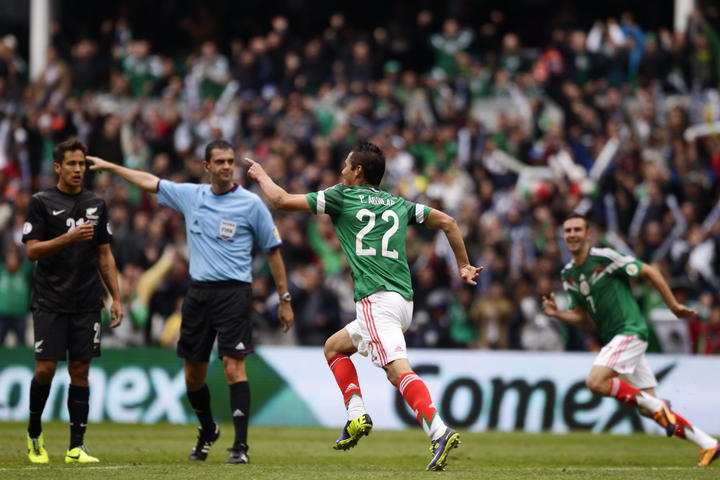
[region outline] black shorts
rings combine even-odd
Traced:
[[[33,310],[34,346],[36,360],[66,361],[66,352],[69,352],[69,360],[89,360],[94,357],[100,356],[101,330],[101,319],[100,312],[64,313],[58,313],[39,310]]]
[[[250,283],[236,281],[224,282],[192,282],[183,303],[181,330],[177,350],[178,357],[204,362],[208,362],[215,339],[217,336],[219,357],[234,355],[245,355],[253,352],[252,338],[251,303],[252,299]]]

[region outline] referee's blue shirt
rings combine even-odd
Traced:
[[[238,185],[229,192],[219,195],[213,193],[209,184],[176,183],[162,179],[158,185],[158,199],[159,203],[182,213],[185,217],[190,266],[190,275],[193,281],[218,281],[235,280],[251,282],[251,254],[254,241],[264,252],[282,244],[282,242],[269,210],[258,196]]]

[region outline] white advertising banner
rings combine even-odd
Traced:
[[[585,430],[623,434],[635,432],[664,433],[655,423],[639,415],[634,407],[622,404],[614,399],[594,396],[583,384],[595,356],[589,353],[491,352],[460,350],[410,350],[409,357],[413,368],[425,381],[441,414],[448,423],[475,431],[495,430],[536,432],[544,430],[562,433],[571,430]],[[673,409],[708,432],[720,435],[720,392],[719,357],[648,355],[648,361],[658,379],[658,397],[671,401]],[[262,347],[259,352],[310,410],[321,425],[329,427],[342,427],[347,419],[341,395],[319,348]],[[364,400],[376,427],[382,429],[402,429],[417,423],[415,419],[396,390],[387,380],[383,370],[374,367],[368,359],[354,354],[353,360],[357,368]],[[265,424],[273,416],[270,409],[263,409]]]

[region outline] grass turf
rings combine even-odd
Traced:
[[[101,463],[92,465],[65,465],[63,460],[68,438],[67,424],[56,422],[44,424],[45,439],[51,462],[42,466],[31,465],[26,457],[25,424],[0,422],[0,479],[68,479],[77,480],[95,478],[131,480],[140,479],[284,479],[329,479],[333,480],[374,479],[417,479],[419,474],[457,479],[491,478],[495,480],[510,479],[631,479],[719,478],[720,461],[708,468],[694,467],[699,449],[682,440],[640,435],[623,436],[580,434],[563,435],[508,433],[477,433],[461,432],[463,445],[451,452],[446,472],[423,472],[429,459],[428,442],[421,430],[399,431],[374,431],[349,452],[334,451],[330,446],[340,431],[317,428],[284,428],[250,427],[251,465],[223,465],[232,437],[232,424],[221,425],[222,436],[212,449],[206,463],[189,463],[186,458],[195,441],[195,429],[191,426],[162,425],[91,424],[85,439],[91,454],[100,458]]]

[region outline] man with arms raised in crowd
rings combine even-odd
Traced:
[[[397,387],[430,438],[432,458],[426,470],[443,470],[449,451],[459,445],[459,434],[444,424],[437,411],[425,384],[411,368],[407,356],[404,334],[412,320],[413,294],[406,252],[406,233],[408,225],[423,224],[427,227],[444,231],[455,255],[460,276],[464,282],[473,285],[481,269],[470,264],[460,232],[454,220],[440,211],[393,196],[379,189],[385,170],[385,155],[375,144],[361,143],[352,149],[346,159],[341,173],[342,183],[326,190],[304,195],[290,194],[274,183],[260,165],[249,159],[249,176],[257,182],[274,207],[289,211],[310,211],[317,214],[329,214],[353,276],[357,319],[331,336],[325,343],[324,352],[332,372],[343,395],[349,418],[339,439],[334,444],[334,449],[345,450],[354,447],[362,436],[370,433],[372,422],[365,409],[356,370],[349,356],[357,352],[370,357],[375,365],[384,369],[390,382]]]
[[[270,269],[280,296],[279,316],[285,332],[294,324],[285,271],[279,247],[282,243],[269,211],[260,198],[234,182],[235,154],[233,147],[225,141],[217,140],[206,145],[204,166],[210,177],[210,184],[177,183],[160,179],[153,174],[123,167],[95,157],[89,157],[93,164],[90,169],[110,171],[150,193],[157,193],[160,204],[184,214],[188,241],[191,283],[183,304],[178,356],[183,357],[188,398],[201,424],[197,441],[189,457],[190,461],[205,461],[212,444],[218,439],[220,432],[213,418],[210,406],[210,392],[205,382],[211,350],[216,337],[230,391],[230,403],[235,432],[235,439],[226,463],[241,464],[249,462],[247,434],[250,411],[250,392],[246,368],[246,355],[253,353],[252,336],[251,254],[254,242],[266,253]]]
[[[563,286],[569,297],[569,310],[559,310],[552,292],[543,297],[543,312],[573,325],[584,325],[588,313],[596,325],[604,345],[597,357],[586,380],[587,387],[598,395],[614,397],[620,401],[636,406],[642,414],[653,419],[666,430],[668,437],[673,435],[693,441],[701,448],[698,466],[707,466],[720,456],[718,441],[690,424],[655,395],[656,379],[646,360],[645,354],[649,332],[647,324],[632,294],[629,279],[643,277],[654,286],[677,317],[688,317],[696,313],[692,309],[678,303],[663,276],[653,267],[609,248],[596,248],[590,246],[592,232],[586,217],[576,212],[568,216],[563,224],[564,239],[572,255],[572,260],[562,271]]]
[[[70,423],[70,445],[65,457],[65,463],[96,463],[98,459],[89,455],[83,444],[89,409],[89,392],[88,375],[91,359],[100,355],[101,325],[104,291],[100,281],[101,276],[113,299],[111,309],[111,327],[117,327],[123,320],[115,261],[110,248],[111,237],[106,203],[92,192],[83,188],[86,166],[86,146],[80,141],[71,139],[60,143],[53,150],[53,167],[59,179],[55,187],[34,194],[30,202],[28,216],[23,227],[23,238],[29,259],[37,262],[33,285],[32,306],[35,347],[35,371],[30,390],[30,410],[28,430],[28,459],[34,463],[49,463],[49,457],[44,445],[41,424],[41,417],[48,397],[58,361],[64,361],[69,351],[68,369],[70,380],[67,401]]]

